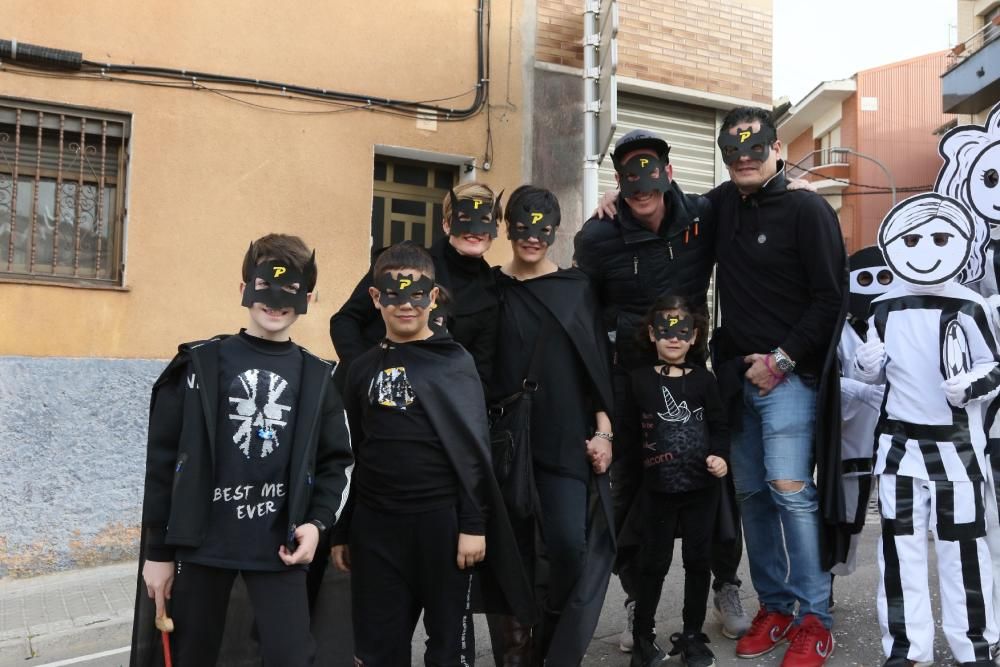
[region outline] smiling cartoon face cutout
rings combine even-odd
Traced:
[[[928,193],[905,200],[892,209],[879,227],[878,244],[889,267],[901,280],[914,285],[935,285],[951,280],[965,267],[973,253],[983,254],[988,236],[976,227],[987,224],[982,220],[974,217],[957,201],[936,193]]]

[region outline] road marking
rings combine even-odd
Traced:
[[[130,651],[131,646],[121,647],[122,648],[113,649],[91,654],[62,660],[54,662],[37,665],[37,667],[63,667],[101,658],[123,653]]]

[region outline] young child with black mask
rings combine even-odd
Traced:
[[[344,517],[331,536],[333,562],[340,570],[351,572],[355,665],[409,665],[412,633],[422,610],[427,636],[425,663],[437,665],[472,664],[473,628],[468,624],[473,567],[486,557],[488,523],[503,506],[489,466],[487,417],[481,383],[472,356],[445,331],[434,331],[429,324],[440,289],[435,286],[435,268],[431,256],[419,244],[401,243],[380,254],[374,266],[370,297],[385,322],[386,339],[354,360],[347,375],[344,397],[358,459],[355,483]],[[519,565],[517,557],[496,551],[491,533],[490,546],[495,562]]]
[[[659,297],[648,313],[644,332],[655,348],[659,359],[654,366],[632,370],[629,402],[635,408],[625,427],[640,429],[643,476],[640,503],[640,526],[639,583],[634,617],[632,667],[649,667],[663,661],[664,653],[655,642],[654,616],[673,552],[674,538],[682,534],[682,552],[685,577],[683,632],[672,634],[670,655],[680,654],[688,667],[710,667],[716,663],[703,630],[711,573],[711,548],[723,477],[727,474],[728,426],[714,377],[707,369],[687,361],[695,346],[702,343],[706,329],[705,319],[680,296]]]
[[[141,573],[148,596],[138,596],[132,653],[136,666],[159,662],[159,639],[153,631],[151,598],[158,618],[170,612],[176,622],[171,644],[173,659],[180,665],[215,665],[226,625],[226,611],[234,579],[240,574],[249,593],[264,663],[296,666],[313,665],[315,654],[306,596],[306,566],[312,559],[321,534],[335,522],[346,501],[353,458],[343,405],[331,381],[332,366],[292,342],[288,331],[307,309],[317,278],[315,256],[297,236],[271,234],[252,242],[244,258],[240,291],[249,322],[238,334],[185,344],[154,385],[151,404],[144,501]]]

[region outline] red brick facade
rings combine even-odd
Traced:
[[[619,75],[646,81],[750,100],[763,104],[771,104],[772,15],[761,9],[761,3],[748,3],[735,0],[619,0]],[[536,57],[537,61],[582,68],[582,0],[537,0],[537,16]]]

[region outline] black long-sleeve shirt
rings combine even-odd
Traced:
[[[820,375],[826,350],[840,325],[839,314],[844,293],[846,253],[837,215],[825,200],[815,193],[802,190],[787,191],[783,164],[779,163],[779,172],[757,192],[743,196],[731,181],[717,187],[706,195],[713,203],[717,220],[716,255],[718,264],[717,281],[726,346],[725,358],[767,352],[779,347],[797,363],[797,372]]]
[[[713,455],[728,460],[730,451],[728,422],[715,379],[711,372],[699,366],[686,367],[684,376],[667,376],[651,366],[631,371],[626,393],[626,424],[616,425],[616,431],[642,434],[641,461],[647,488],[660,493],[678,493],[708,487],[714,479],[707,469],[706,457]]]
[[[495,349],[499,307],[491,269],[485,259],[460,255],[449,242],[448,237],[443,237],[434,243],[430,250],[434,263],[437,283],[449,290],[453,302],[448,309],[447,327],[453,338],[472,355],[484,387],[491,376]],[[347,301],[330,319],[330,333],[333,344],[343,368],[337,375],[342,379],[353,360],[376,345],[385,335],[384,323],[367,290],[374,285],[370,269],[363,276]]]

